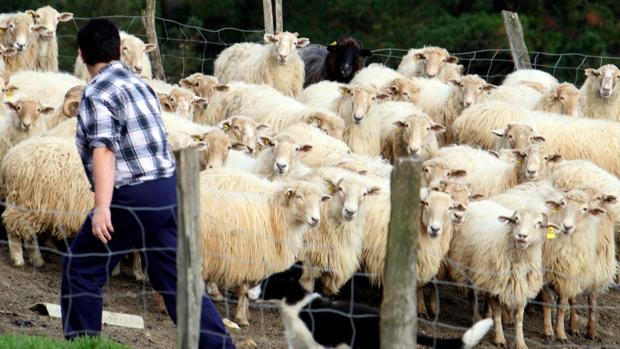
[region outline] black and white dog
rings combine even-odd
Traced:
[[[316,293],[309,293],[299,282],[303,269],[297,264],[286,271],[274,274],[268,277],[248,292],[248,297],[253,300],[279,301],[281,306],[281,313],[289,348],[300,349],[339,348],[368,349],[378,349],[380,345],[379,332],[380,325],[379,311],[372,307],[344,302],[335,302],[326,300]],[[494,322],[490,319],[485,319],[477,323],[463,334],[462,338],[438,338],[417,334],[417,343],[439,349],[455,349],[470,348],[478,344],[492,326]]]

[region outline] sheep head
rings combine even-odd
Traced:
[[[467,176],[467,171],[459,169],[450,168],[447,163],[438,159],[431,159],[424,162],[422,166],[422,174],[426,184],[429,187],[435,187],[439,186],[442,180],[449,180],[461,178]]]
[[[361,42],[349,36],[342,37],[327,46],[328,54],[325,60],[330,78],[329,80],[334,80],[344,82],[349,82],[353,77],[356,72],[363,68],[364,62],[364,57],[367,57],[371,55],[370,50],[362,48]]]
[[[317,184],[301,181],[295,181],[280,192],[285,205],[290,215],[289,218],[297,223],[301,223],[313,228],[318,226],[320,222],[320,218],[321,204],[332,197],[324,194],[321,188]]]
[[[0,30],[6,31],[4,38],[4,44],[9,45],[19,53],[25,51],[30,42],[35,39],[34,32],[42,32],[46,29],[35,25],[34,20],[31,16],[25,13],[19,13],[7,17],[0,22]]]
[[[307,124],[318,128],[326,134],[334,138],[341,140],[343,139],[343,134],[345,126],[343,119],[332,112],[328,111],[312,111],[302,117],[302,121]]]
[[[250,153],[254,153],[257,144],[256,137],[260,131],[264,131],[268,129],[268,125],[256,122],[255,120],[246,116],[238,116],[233,116],[223,121],[219,124],[219,128],[225,132],[232,141],[241,143],[245,145]]]
[[[174,88],[168,95],[168,101],[164,101],[170,104],[167,108],[170,108],[172,112],[174,112],[187,119],[192,119],[193,115],[193,102],[197,99],[193,92],[187,89],[181,88]]]
[[[379,91],[375,86],[371,85],[354,84],[353,86],[349,86],[345,85],[340,87],[339,89],[342,95],[350,98],[345,102],[351,104],[353,122],[357,124],[361,123],[368,113],[373,104],[378,100],[383,100],[387,99],[391,96],[385,92]]]
[[[551,210],[551,215],[558,224],[562,233],[566,235],[571,235],[575,232],[575,228],[590,217],[598,215],[601,213],[597,205],[596,195],[592,195],[584,190],[576,189],[563,192],[559,197],[551,198],[547,198],[545,203]]]
[[[620,71],[615,65],[611,64],[607,64],[600,67],[601,68],[595,69],[589,68],[585,70],[585,74],[592,82],[591,88],[598,92],[599,96],[604,99],[610,98],[614,93],[620,79]]]
[[[394,122],[394,125],[401,129],[402,142],[408,155],[417,157],[421,155],[423,149],[433,141],[436,141],[436,134],[441,133],[445,131],[445,127],[432,121],[426,114],[414,114],[401,121]]]
[[[418,60],[418,64],[422,64],[423,68],[424,77],[429,78],[433,78],[437,77],[447,62],[448,63],[457,63],[458,59],[454,56],[450,55],[447,50],[439,47],[426,47],[421,50],[414,55],[415,59]]]
[[[200,159],[200,165],[202,170],[207,169],[220,168],[224,166],[229,154],[230,150],[243,150],[247,148],[241,143],[231,141],[229,137],[222,131],[217,129],[205,133],[191,136],[195,144],[202,145],[203,150]]]
[[[121,32],[120,39],[121,37],[121,61],[127,64],[127,65],[133,73],[140,75],[143,69],[145,64],[144,60],[149,58],[144,54],[152,51],[157,47],[153,44],[146,44],[137,37]]]
[[[547,214],[536,210],[528,209],[522,209],[514,212],[512,216],[499,216],[498,220],[510,227],[509,232],[515,240],[516,248],[524,250],[533,245],[536,245],[542,243],[544,235],[549,229],[560,229],[558,225],[548,222],[548,218]]]
[[[286,64],[290,57],[296,54],[296,48],[304,47],[310,43],[309,38],[298,38],[298,33],[282,32],[278,32],[274,34],[265,34],[264,39],[266,43],[271,44],[272,58],[276,63],[282,65]]]
[[[496,86],[485,82],[484,80],[477,75],[465,75],[458,79],[450,80],[450,82],[458,91],[457,95],[464,109],[476,104],[484,100],[487,94],[497,87]]]
[[[383,89],[384,92],[391,96],[392,100],[397,101],[403,101],[407,102],[418,103],[420,98],[420,94],[421,90],[419,86],[412,80],[404,78],[395,79],[385,87]]]
[[[199,73],[195,73],[180,80],[179,83],[180,86],[192,90],[196,96],[198,96],[206,100],[207,104],[210,102],[215,91],[218,90],[219,85],[219,91],[224,91],[228,87],[225,85],[220,85],[217,80],[214,76],[206,75]]]
[[[351,221],[358,215],[361,206],[365,200],[369,195],[375,195],[380,193],[380,188],[376,186],[368,186],[352,176],[341,178],[336,181],[326,178],[325,179],[328,189],[328,194],[332,196],[332,200],[337,200],[337,207],[339,210],[338,215],[341,215],[342,219],[346,221]]]
[[[312,150],[312,146],[307,144],[298,144],[290,136],[280,135],[275,137],[261,136],[259,140],[260,145],[266,148],[271,148],[272,155],[273,167],[275,174],[279,176],[284,176],[289,172],[291,167],[296,163],[299,152],[308,152]]]
[[[490,131],[497,136],[503,138],[504,144],[513,149],[526,149],[530,144],[544,142],[545,138],[539,135],[537,135],[531,126],[523,124],[508,124],[506,128],[502,129],[497,129]]]
[[[37,99],[27,98],[22,98],[16,102],[5,102],[5,105],[13,112],[16,117],[13,120],[13,126],[18,130],[25,132],[29,132],[31,126],[39,120],[41,114],[49,114],[55,110],[51,107],[43,107]]]
[[[517,159],[517,164],[519,173],[519,177],[529,181],[534,181],[547,178],[549,174],[549,169],[551,165],[560,161],[562,156],[558,154],[546,154],[543,145],[539,143],[529,144],[528,148],[522,149],[515,149],[513,151]]]
[[[444,224],[451,224],[451,215],[452,211],[462,208],[460,204],[456,204],[452,199],[451,195],[434,189],[422,188],[420,194],[420,200],[421,220],[425,229],[425,231],[432,240],[441,236],[447,228]]]
[[[55,9],[50,6],[45,6],[40,8],[35,11],[31,10],[27,10],[26,13],[31,16],[34,20],[34,25],[41,27],[40,37],[48,39],[55,37],[57,28],[59,22],[67,22],[73,18],[73,13],[69,12],[64,12],[60,13]]]
[[[451,213],[452,222],[456,224],[462,224],[469,202],[483,198],[481,194],[472,193],[471,187],[468,183],[464,183],[453,180],[440,180],[438,187],[430,187],[445,193],[450,194],[454,203]]]

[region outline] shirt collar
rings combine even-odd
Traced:
[[[91,85],[93,83],[107,71],[121,69],[125,66],[119,61],[112,61],[101,69],[99,71],[91,81]]]

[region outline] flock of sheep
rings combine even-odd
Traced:
[[[304,263],[303,285],[311,290],[320,278],[323,294],[335,294],[357,270],[368,273],[373,284],[382,285],[390,209],[390,176],[392,165],[405,157],[424,159],[419,223],[420,231],[417,259],[417,283],[420,315],[427,315],[422,288],[435,277],[470,285],[484,298],[495,323],[495,344],[506,345],[501,322],[515,320],[515,348],[526,348],[522,326],[525,305],[538,294],[544,301],[544,334],[566,342],[565,316],[577,296],[586,293],[589,303],[587,338],[597,338],[596,300],[612,284],[617,274],[616,241],[620,227],[620,208],[615,203],[620,194],[620,70],[612,64],[584,71],[588,79],[580,89],[539,70],[520,70],[508,75],[501,86],[493,86],[476,75],[463,75],[463,67],[444,48],[430,47],[409,50],[396,71],[381,64],[362,65],[367,53],[355,39],[344,38],[327,47],[312,45],[296,33],[265,34],[265,44],[239,43],[225,49],[215,61],[214,76],[195,73],[173,84],[153,79],[147,53],[156,48],[127,33],[122,33],[122,59],[133,72],[142,76],[159,95],[170,145],[175,149],[193,146],[201,150],[201,229],[204,278],[213,297],[221,297],[218,286],[239,288],[236,321],[249,325],[247,289],[271,273],[286,269],[299,259]],[[11,259],[15,266],[24,266],[23,241],[32,265],[43,266],[37,238],[71,239],[78,231],[93,200],[75,145],[76,110],[88,76],[78,57],[74,75],[58,72],[56,25],[73,17],[47,6],[34,11],[0,15],[2,126],[0,130],[1,192],[7,206],[1,218],[8,234]],[[568,332],[579,334],[576,309],[570,308]],[[550,316],[556,294],[558,306],[555,330]],[[429,312],[434,315],[438,309],[433,287]],[[137,257],[133,269],[137,278],[144,279]],[[479,318],[478,303],[471,301],[473,316]]]

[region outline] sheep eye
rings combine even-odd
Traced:
[[[430,173],[430,170],[428,168],[424,168],[424,172],[426,173]]]
[[[430,131],[430,127],[426,127],[426,131]]]
[[[231,150],[232,148],[232,146],[230,146],[229,145],[228,150]]]
[[[38,113],[42,110],[39,108],[36,109],[37,113]]]
[[[195,83],[194,84],[195,87],[199,87],[199,83],[197,82]]]
[[[342,192],[343,190],[343,188],[339,186],[337,189],[339,189],[337,190]]]
[[[240,130],[239,126],[235,125],[234,124],[233,129],[238,130]]]
[[[16,108],[18,111],[22,109],[21,106],[17,106]]]
[[[478,87],[478,90],[482,90],[483,88],[482,87]]]
[[[372,98],[373,102],[376,98],[374,95]]]
[[[365,193],[364,191],[363,196],[366,197],[368,193],[366,191]]]
[[[588,209],[585,207],[584,207],[580,210],[583,212],[587,212]]]
[[[509,140],[510,139],[513,139],[513,136],[512,135],[508,135]]]
[[[10,23],[9,28],[13,29],[11,28],[14,28],[14,24],[11,24]]]
[[[542,221],[538,221],[537,224],[538,226],[542,226],[543,225]]]
[[[446,58],[443,58],[442,61],[443,62],[445,63],[447,61]]]

